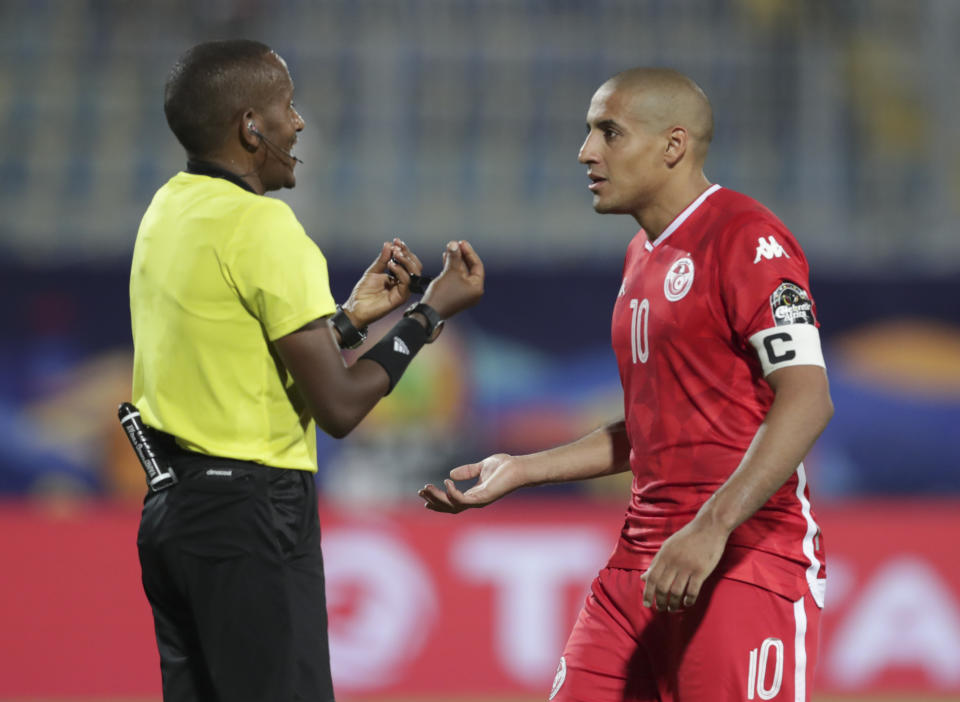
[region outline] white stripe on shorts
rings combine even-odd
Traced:
[[[807,623],[803,596],[793,604],[796,628],[795,639],[795,678],[794,682],[795,702],[807,702],[805,683],[807,659],[805,645],[805,638]]]

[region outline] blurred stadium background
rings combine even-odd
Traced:
[[[494,508],[453,520],[421,513],[414,491],[456,465],[494,452],[537,450],[581,435],[620,411],[616,366],[608,342],[609,317],[633,220],[593,215],[583,169],[575,161],[590,95],[608,75],[637,64],[670,65],[694,77],[712,98],[718,125],[707,172],[712,181],[760,198],[792,228],[809,256],[837,413],[809,460],[814,502],[825,524],[831,584],[817,681],[823,699],[960,699],[960,438],[960,90],[960,2],[953,0],[267,0],[0,0],[0,297],[6,300],[0,370],[0,700],[158,699],[159,681],[148,610],[139,587],[134,542],[143,478],[116,424],[115,406],[130,393],[127,268],[139,217],[156,188],[184,164],[164,121],[160,94],[167,70],[183,49],[204,39],[243,36],[264,40],[286,58],[297,86],[297,103],[306,120],[296,190],[282,193],[328,257],[336,299],[343,299],[384,238],[401,235],[435,271],[447,238],[470,238],[488,264],[485,302],[453,325],[349,440],[320,439],[320,470],[335,674],[342,700],[544,699],[565,636],[593,572],[612,548],[629,485],[623,478],[517,496]]]

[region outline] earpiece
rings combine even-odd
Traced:
[[[295,162],[303,164],[302,160],[290,153],[279,148],[259,131],[253,121],[249,121],[247,125],[248,131],[256,136],[270,148],[276,151],[287,158]]]

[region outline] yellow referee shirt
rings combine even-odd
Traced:
[[[134,352],[133,401],[147,424],[175,436],[185,449],[207,454],[252,461],[275,467],[317,471],[315,424],[269,342],[292,332],[312,320],[335,312],[324,256],[285,203],[248,191],[238,179],[181,172],[168,181],[155,195],[141,222],[134,250],[130,284],[130,296]]]

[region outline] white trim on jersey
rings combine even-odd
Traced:
[[[812,595],[818,607],[823,608],[825,602],[826,578],[818,578],[821,565],[815,554],[814,539],[819,531],[819,527],[813,518],[810,503],[805,494],[807,482],[803,463],[801,462],[796,470],[797,482],[796,496],[801,506],[801,511],[807,525],[807,529],[802,542],[802,551],[808,560],[809,564],[806,570],[806,579]]]
[[[765,377],[775,370],[785,367],[799,365],[812,365],[825,367],[820,341],[819,332],[816,325],[801,323],[776,326],[756,333],[748,339],[756,351]]]
[[[645,244],[646,248],[650,250],[659,245],[680,227],[683,223],[709,196],[721,188],[720,184],[713,184],[705,191],[675,218],[669,225],[652,244],[648,240]]]
[[[794,690],[795,702],[807,702],[805,685],[806,681],[807,658],[806,651],[806,637],[807,623],[804,598],[802,597],[793,604],[796,629],[794,645],[795,656],[794,679]]]

